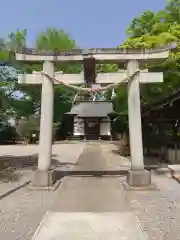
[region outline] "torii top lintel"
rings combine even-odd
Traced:
[[[84,49],[86,50],[80,49],[76,49],[60,51],[43,51],[31,48],[19,49],[16,53],[16,60],[23,61],[54,61],[71,62],[73,61],[78,62],[82,62],[86,57],[94,58],[96,62],[125,62],[129,60],[142,60],[164,59],[169,56],[169,51],[177,47],[177,43],[172,43],[165,46],[149,49],[133,49],[111,48],[102,48]]]

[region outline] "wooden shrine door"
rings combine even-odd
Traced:
[[[97,118],[87,118],[85,119],[84,120],[84,127],[85,139],[88,140],[98,140],[100,136],[100,120]]]

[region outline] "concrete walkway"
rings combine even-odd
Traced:
[[[131,212],[131,208],[127,205],[126,194],[122,186],[120,179],[109,171],[109,162],[113,162],[108,160],[108,156],[104,157],[103,148],[97,143],[87,143],[74,168],[73,171],[79,174],[64,177],[63,181],[58,191],[58,195],[54,205],[49,213],[47,213],[42,222],[33,239],[35,240],[66,239],[93,239],[107,240],[123,239],[144,240],[146,238],[140,227],[136,216]]]
[[[99,145],[95,144],[88,144],[84,149],[78,160],[77,164],[73,170],[74,171],[80,174],[76,176],[69,176],[65,178],[59,190],[59,197],[57,201],[53,210],[61,212],[108,212],[123,211],[127,211],[128,208],[126,204],[125,195],[122,185],[117,177],[109,175],[101,176],[104,172],[108,174],[111,174],[107,160],[103,156],[102,151]]]

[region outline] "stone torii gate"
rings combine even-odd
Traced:
[[[130,78],[134,73],[138,71],[140,64],[146,62],[153,60],[161,60],[168,58],[170,50],[176,48],[176,43],[156,49],[152,49],[148,50],[144,49],[135,50],[119,49],[89,49],[88,51],[78,50],[66,51],[57,53],[40,51],[33,49],[25,49],[16,53],[16,60],[26,62],[26,61],[43,62],[43,72],[47,73],[49,77],[54,77],[58,80],[67,84],[80,85],[85,83],[84,74],[83,72],[79,74],[64,74],[60,72],[54,72],[54,62],[84,62],[88,58],[95,60],[96,63],[123,63],[127,65],[127,70],[121,70],[116,73],[98,73],[95,80],[97,84],[105,84],[103,85],[122,82],[126,78]],[[129,127],[130,142],[131,164],[131,170],[128,172],[127,181],[130,186],[147,186],[151,184],[151,179],[150,172],[144,169],[143,148],[142,137],[141,120],[140,97],[139,83],[148,83],[163,82],[163,73],[150,73],[146,70],[141,70],[138,74],[133,77],[132,81],[128,81],[128,105]],[[20,74],[17,81],[21,84],[42,84],[41,103],[41,111],[40,132],[39,149],[38,168],[34,173],[32,184],[35,186],[44,187],[48,187],[54,184],[56,180],[56,174],[51,168],[52,142],[53,105],[54,99],[54,84],[58,83],[51,81],[40,73],[35,73],[31,74]]]

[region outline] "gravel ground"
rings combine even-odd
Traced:
[[[170,179],[166,176],[161,176],[153,174],[152,181],[156,183],[160,191],[146,192],[128,192],[128,198],[131,204],[131,205],[139,219],[150,240],[180,240],[180,186],[174,179]]]
[[[1,181],[1,177],[0,180],[0,197],[4,194],[8,193],[7,192],[17,188],[19,186],[20,186],[25,183],[31,180],[31,178],[32,170],[22,169],[24,170],[21,170],[13,172],[13,177],[16,173],[17,179],[15,179],[9,180],[7,177],[7,181]]]
[[[31,239],[35,232],[45,213],[50,209],[53,204],[56,197],[57,192],[31,191],[28,187],[23,188],[8,196],[0,200],[0,239],[5,240],[31,240]]]

